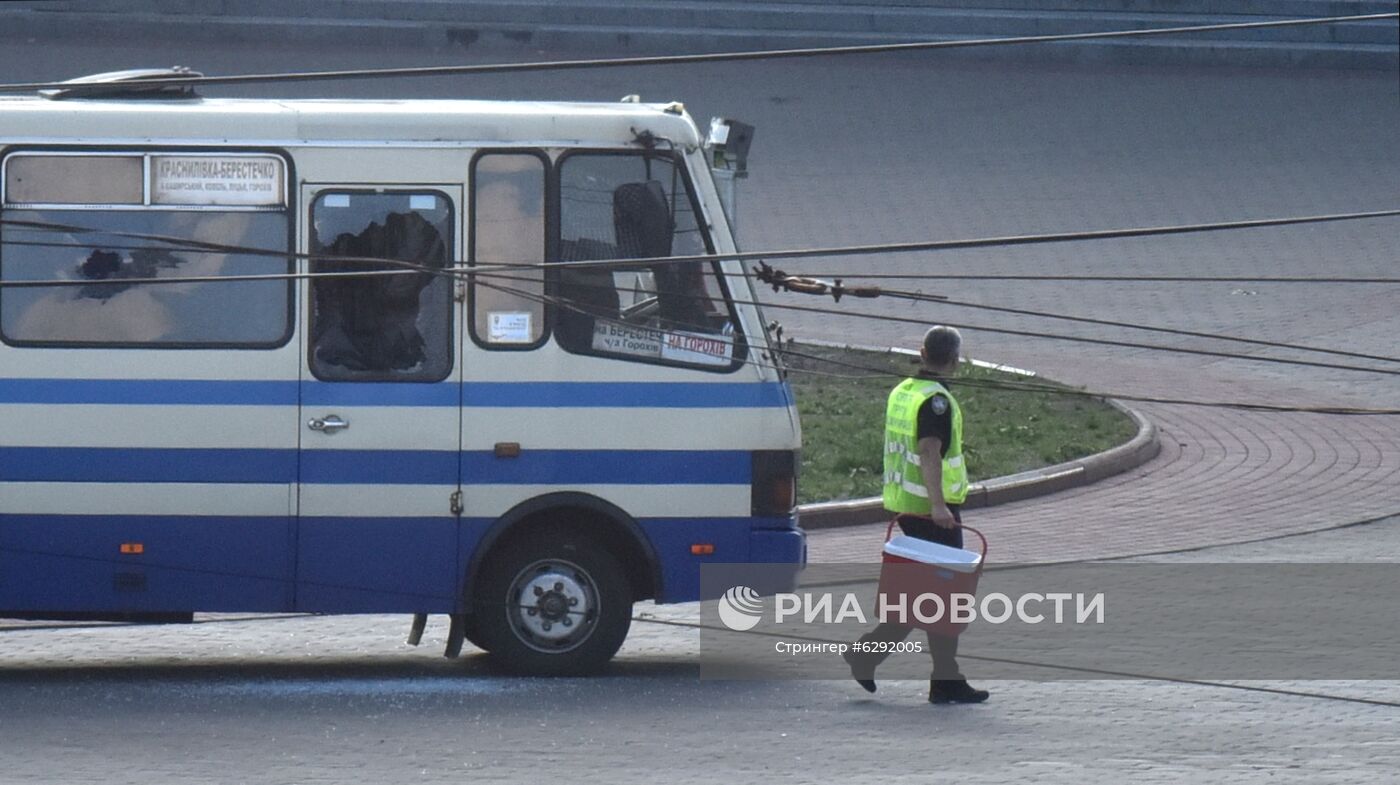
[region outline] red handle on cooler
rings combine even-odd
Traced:
[[[956,527],[972,533],[977,536],[981,543],[981,555],[982,559],[978,567],[979,572],[985,564],[988,547],[987,541],[985,537],[978,529],[959,523]],[[885,542],[889,542],[892,537],[892,533],[898,519],[892,519],[888,525],[885,537]]]
[[[962,525],[961,527],[966,531],[970,531],[977,536],[981,543],[981,560],[978,566],[979,573],[985,565],[988,548],[987,540],[983,534],[979,530],[969,526]]]

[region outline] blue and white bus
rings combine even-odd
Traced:
[[[633,602],[698,600],[700,566],[708,562],[801,563],[806,552],[794,505],[799,428],[791,394],[777,369],[749,280],[738,262],[657,263],[655,259],[735,250],[712,172],[714,153],[680,105],[452,101],[218,100],[119,90],[0,98],[0,617],[174,620],[199,612],[407,613],[451,615],[450,655],[468,639],[517,671],[555,673],[594,670],[612,657],[627,634]],[[567,262],[648,259],[600,267]]]

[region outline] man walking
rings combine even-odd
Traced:
[[[918,374],[901,382],[891,391],[887,405],[883,497],[884,507],[895,515],[902,532],[909,536],[959,548],[963,546],[960,507],[968,492],[968,479],[962,449],[963,418],[959,405],[944,384],[957,370],[961,346],[961,334],[952,327],[936,326],[926,332],[921,351],[922,366]],[[929,696],[930,703],[980,703],[988,699],[989,692],[972,688],[960,674],[956,658],[958,637],[927,633],[933,665]],[[861,638],[845,656],[855,680],[869,692],[875,692],[874,670],[888,655],[890,644],[904,640],[912,628],[886,621]]]

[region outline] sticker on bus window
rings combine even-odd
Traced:
[[[284,205],[283,166],[280,160],[264,156],[183,156],[155,155],[150,158],[151,198],[152,204],[163,205],[267,207]]]
[[[662,333],[658,331],[598,320],[594,326],[592,349],[598,351],[656,358],[662,355]]]
[[[488,321],[488,341],[494,343],[530,343],[534,340],[532,333],[532,314],[528,312],[506,312],[492,311],[487,313]]]
[[[661,348],[661,356],[668,360],[694,364],[717,365],[729,365],[733,360],[734,344],[732,336],[685,332],[667,332]]]

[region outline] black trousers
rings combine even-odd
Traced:
[[[895,520],[905,535],[957,548],[963,548],[963,533],[961,528],[946,529],[936,526],[931,519],[901,513]],[[932,680],[959,680],[963,678],[956,660],[958,636],[943,636],[928,632],[927,637],[933,665]],[[905,639],[914,628],[892,622],[880,624],[860,639],[861,643],[897,643]],[[874,669],[890,655],[885,651],[857,655],[863,669],[869,672],[861,674],[861,678],[873,678]],[[960,505],[948,505],[956,520],[961,524]]]

